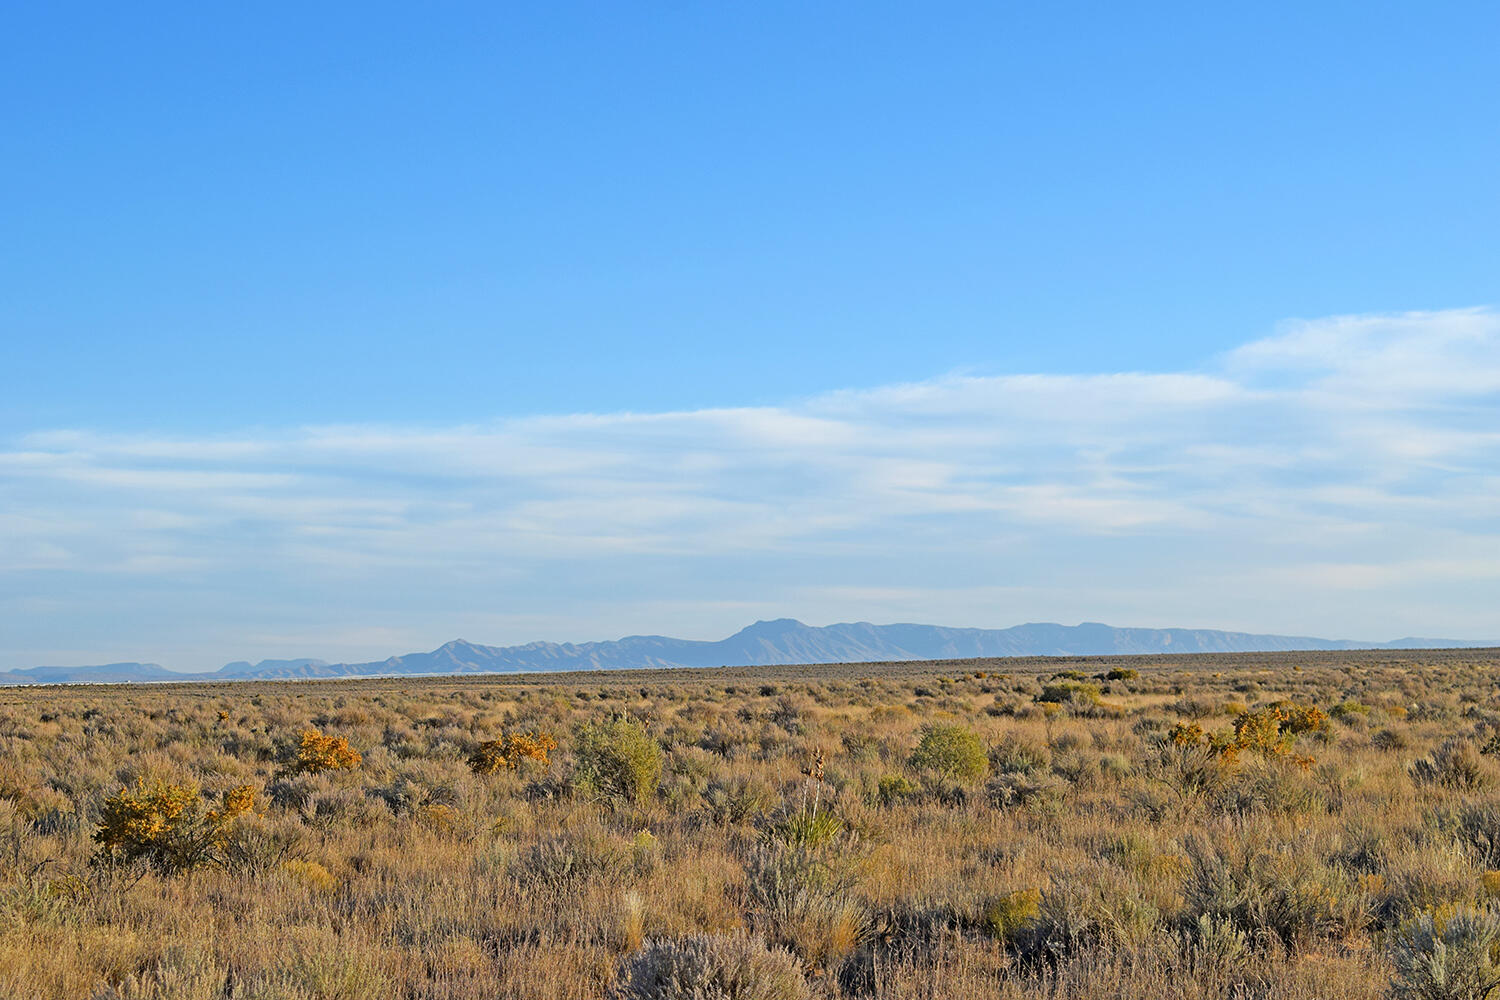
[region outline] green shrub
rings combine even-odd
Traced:
[[[1012,892],[991,900],[985,905],[982,916],[982,925],[990,936],[1001,942],[1010,943],[1038,917],[1040,912],[1041,892],[1036,889],[1025,889]]]
[[[1357,701],[1350,700],[1337,704],[1330,708],[1328,714],[1333,718],[1345,724],[1352,722],[1356,717],[1362,718],[1368,715],[1370,711],[1369,707]]]
[[[877,797],[882,805],[891,805],[914,796],[918,790],[916,785],[904,775],[896,774],[888,774],[879,779],[877,790]]]
[[[1035,700],[1040,703],[1072,704],[1087,707],[1099,706],[1102,702],[1101,692],[1098,685],[1076,681],[1064,681],[1057,683],[1051,683],[1044,685],[1041,693],[1036,696]]]
[[[660,780],[664,758],[662,750],[640,723],[623,716],[600,723],[589,723],[579,729],[575,743],[575,754],[571,780],[574,787],[586,795],[642,802],[654,793]]]
[[[930,724],[923,728],[921,738],[910,759],[912,768],[955,781],[970,783],[981,779],[988,773],[989,763],[985,750],[977,735],[965,727],[957,724]]]

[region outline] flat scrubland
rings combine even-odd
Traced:
[[[1024,660],[285,683],[0,689],[0,998],[317,998],[329,1000],[544,998],[1049,997],[1484,998],[1492,985],[1500,887],[1500,650]]]

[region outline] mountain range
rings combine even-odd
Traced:
[[[997,657],[1106,655],[1372,649],[1477,648],[1500,643],[1410,637],[1381,643],[1195,629],[1119,628],[1093,622],[1070,626],[1038,622],[1004,629],[955,628],[915,624],[877,625],[863,622],[814,627],[792,619],[760,621],[720,641],[686,640],[654,635],[580,644],[541,642],[505,647],[485,646],[458,639],[429,652],[417,652],[366,663],[333,663],[311,658],[233,662],[212,673],[182,673],[151,663],[130,662],[78,667],[43,666],[0,672],[0,684],[30,684],[248,680],[654,668],[874,662]]]

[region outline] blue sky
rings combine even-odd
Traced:
[[[1500,526],[1497,522],[1500,222],[1495,5],[678,4],[497,5],[46,6],[6,12],[0,58],[0,666],[147,658],[185,669],[284,654],[356,659],[433,646],[457,635],[484,642],[605,638],[642,630],[714,638],[760,616],[1004,626],[1027,620],[1197,625],[1360,637],[1500,635]]]

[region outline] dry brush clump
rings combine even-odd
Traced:
[[[812,995],[805,979],[789,951],[771,948],[755,938],[737,935],[698,935],[678,941],[668,940],[654,941],[625,961],[619,981],[611,993],[612,1000],[808,1000]]]

